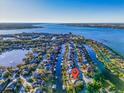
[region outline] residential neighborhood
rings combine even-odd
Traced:
[[[0,69],[0,92],[3,93],[109,93],[107,92],[116,93],[123,93],[124,89],[123,87],[124,85],[124,71],[123,73],[124,67],[124,59],[113,51],[108,47],[103,44],[96,41],[90,39],[86,39],[82,36],[71,34],[73,33],[63,34],[57,34],[37,33],[19,33],[21,34],[7,35],[1,35],[0,37],[3,38],[7,38],[9,37],[14,39],[10,40],[12,39],[4,39],[0,40],[0,51],[1,55],[4,52],[8,51],[21,49],[25,50],[29,50],[29,51],[22,60],[22,62],[15,67],[9,66],[10,67],[1,66]],[[72,71],[75,67],[79,72],[76,78],[73,77]]]

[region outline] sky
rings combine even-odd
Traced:
[[[106,22],[111,23],[116,23],[116,22],[120,23],[124,23],[124,0],[0,0],[0,22],[34,22],[59,23],[102,23]]]

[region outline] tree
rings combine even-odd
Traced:
[[[9,78],[11,75],[11,73],[7,71],[3,74],[4,79],[5,78]]]

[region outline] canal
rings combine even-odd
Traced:
[[[74,48],[74,63],[76,68],[78,69],[79,73],[80,80],[84,79],[83,78],[83,77],[82,73],[78,64],[78,57],[76,48],[74,44],[75,43],[71,43],[71,47]]]
[[[84,45],[84,46],[88,52],[89,54],[89,55],[93,61],[98,67],[98,68],[102,74],[105,78],[106,79],[111,81],[109,82],[111,82],[115,85],[117,90],[119,89],[124,90],[124,82],[114,75],[109,71],[105,68],[104,64],[101,62],[96,58],[96,54],[90,46],[86,45]]]
[[[56,83],[56,92],[58,93],[62,93],[63,89],[62,88],[63,83],[62,85],[61,71],[61,65],[62,59],[64,55],[65,51],[65,45],[60,46],[63,48],[61,48],[61,52],[58,56],[58,59],[56,65],[56,78],[57,76]]]

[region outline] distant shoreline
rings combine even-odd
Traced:
[[[119,29],[124,29],[124,23],[57,23],[55,24],[62,25],[70,26],[81,27],[89,27],[94,28],[92,27],[99,28],[104,28]],[[45,24],[43,23],[0,23],[0,30],[9,30],[24,29],[29,29],[40,28],[44,28],[40,25],[38,24]],[[52,23],[47,23],[50,24],[54,24]]]
[[[59,24],[62,25],[70,26],[81,27],[91,27],[102,28],[106,28],[119,29],[124,29],[124,23],[62,23],[64,24]]]
[[[40,28],[44,28],[41,26],[34,26],[38,24],[36,23],[0,23],[0,30],[10,30],[23,29],[29,29]]]

